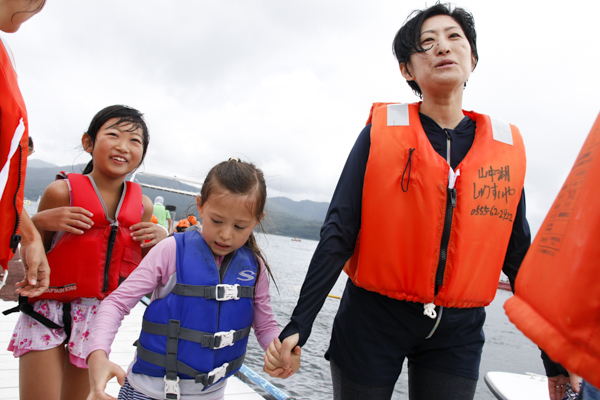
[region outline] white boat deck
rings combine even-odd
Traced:
[[[18,359],[13,357],[12,353],[6,350],[19,314],[14,313],[7,316],[0,314],[0,400],[18,400],[19,396]],[[138,338],[145,306],[139,303],[124,320],[113,344],[110,359],[126,370],[133,357],[134,351],[133,343]],[[225,398],[229,400],[263,400],[265,399],[236,377],[232,377],[228,381]],[[116,397],[120,387],[115,378],[108,383],[106,393]],[[0,300],[0,311],[15,307],[16,302]]]

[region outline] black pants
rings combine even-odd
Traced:
[[[450,375],[456,375],[476,382],[478,378],[481,355],[484,342],[483,325],[485,321],[485,310],[481,308],[462,309],[456,308],[437,309],[440,323],[423,314],[423,304],[397,300],[357,287],[349,280],[333,325],[331,343],[325,358],[334,361],[349,379],[359,384],[371,387],[392,387],[400,375],[405,359],[413,371],[428,370]],[[414,382],[419,382],[417,374]]]
[[[408,370],[409,378],[409,400],[468,400],[474,398],[477,381],[459,376],[426,369],[416,366],[409,366]],[[330,364],[333,386],[334,400],[391,400],[395,385],[380,387],[362,385],[346,376],[332,360]]]

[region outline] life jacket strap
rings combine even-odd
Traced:
[[[200,344],[204,347],[215,349],[220,349],[224,347],[233,345],[237,341],[249,336],[251,330],[251,326],[236,331],[234,330],[212,333],[181,327],[179,325],[176,338]],[[144,319],[142,323],[142,330],[149,334],[164,336],[169,336],[170,324],[164,324],[152,322]]]
[[[58,325],[49,319],[33,310],[33,304],[30,304],[27,297],[19,295],[18,300],[18,305],[10,309],[6,310],[2,312],[5,316],[15,312],[21,312],[27,315],[49,328],[54,329],[63,329],[63,326]]]
[[[166,373],[165,377],[169,380],[174,380],[178,377],[177,374],[177,364],[178,342],[178,337],[180,326],[180,321],[171,319],[166,327],[167,327],[167,342],[166,346],[165,367]]]
[[[143,347],[138,340],[137,345],[137,356],[142,360],[149,363],[166,369],[166,371],[174,368],[170,365],[168,367],[166,363],[173,364],[174,362],[177,373],[187,375],[195,379],[195,383],[199,383],[206,387],[212,385],[232,372],[238,369],[242,366],[244,360],[245,354],[238,358],[230,362],[220,366],[207,373],[198,371],[177,359],[173,360],[167,356],[154,352]],[[176,378],[171,379],[167,378],[167,380],[175,381]]]
[[[16,312],[22,312],[34,319],[43,325],[51,329],[64,329],[66,336],[66,341],[68,341],[70,337],[72,324],[70,312],[71,312],[71,303],[63,303],[63,327],[57,324],[34,310],[33,305],[29,303],[28,297],[19,295],[18,300],[18,305],[10,309],[3,311],[2,314],[7,315]]]
[[[213,286],[191,285],[177,283],[172,291],[173,294],[190,297],[203,297],[207,299],[214,299],[218,301],[237,300],[240,298],[254,298],[254,286],[241,286],[237,284],[233,285],[221,284]]]

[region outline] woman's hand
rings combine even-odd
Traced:
[[[87,210],[81,207],[59,207],[57,208],[52,208],[40,211],[33,216],[32,220],[39,231],[59,232],[62,231],[78,235],[84,234],[85,230],[90,229],[93,224],[92,218],[93,214]]]
[[[565,396],[566,390],[566,383],[570,382],[570,378],[565,376],[561,374],[553,377],[548,377],[548,388],[549,392],[550,400],[561,400]]]
[[[149,248],[155,245],[162,240],[168,236],[167,230],[163,227],[157,224],[150,222],[140,222],[130,227],[132,237],[134,241],[138,241],[142,242],[141,245],[142,248]]]
[[[87,398],[87,400],[107,400],[111,399],[115,400],[117,399],[105,393],[106,385],[108,381],[114,377],[116,377],[120,385],[123,386],[125,381],[126,373],[120,366],[108,360],[106,353],[102,350],[96,350],[89,355],[88,360],[90,387],[90,393]]]

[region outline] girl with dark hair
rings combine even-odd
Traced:
[[[107,381],[115,375],[122,386],[118,399],[171,399],[180,398],[199,399],[223,399],[226,379],[240,368],[244,358],[249,332],[252,327],[263,350],[280,332],[270,305],[268,274],[270,270],[256,242],[253,231],[263,218],[266,199],[266,186],[262,172],[252,164],[231,159],[214,166],[205,179],[196,205],[203,222],[201,231],[190,229],[167,238],[158,245],[122,285],[101,304],[94,325],[95,336],[91,340],[88,359],[90,369],[91,393],[87,400],[107,398],[105,391]],[[153,292],[152,301],[145,312],[135,357],[127,373],[108,359],[112,342],[124,316],[149,292]],[[292,365],[297,369],[300,357],[295,356]]]
[[[467,81],[478,61],[473,17],[467,10],[438,3],[428,8],[413,12],[396,35],[393,46],[402,75],[422,101],[410,104],[374,103],[367,123],[350,154],[337,186],[296,307],[289,323],[267,352],[264,370],[273,376],[290,376],[289,359],[291,350],[307,341],[316,315],[343,269],[349,277],[333,326],[331,342],[325,357],[330,360],[334,399],[390,399],[405,359],[408,359],[409,399],[474,399],[484,339],[485,306],[494,299],[501,271],[507,275],[513,285],[518,269],[530,243],[523,188],[526,162],[523,141],[517,127],[485,115],[462,109],[463,93]]]
[[[148,130],[140,112],[125,106],[110,106],[97,113],[82,139],[83,149],[93,157],[83,174],[61,174],[59,179],[50,184],[43,193],[34,222],[48,251],[47,256],[52,271],[51,286],[44,294],[34,298],[19,297],[19,305],[14,311],[22,311],[8,347],[20,361],[20,399],[84,399],[89,392],[89,378],[84,356],[92,332],[90,328],[99,304],[135,268],[149,248],[166,236],[166,232],[150,222],[153,207],[151,200],[142,194],[140,186],[132,182],[125,182],[125,177],[139,166],[143,160],[149,141]]]

